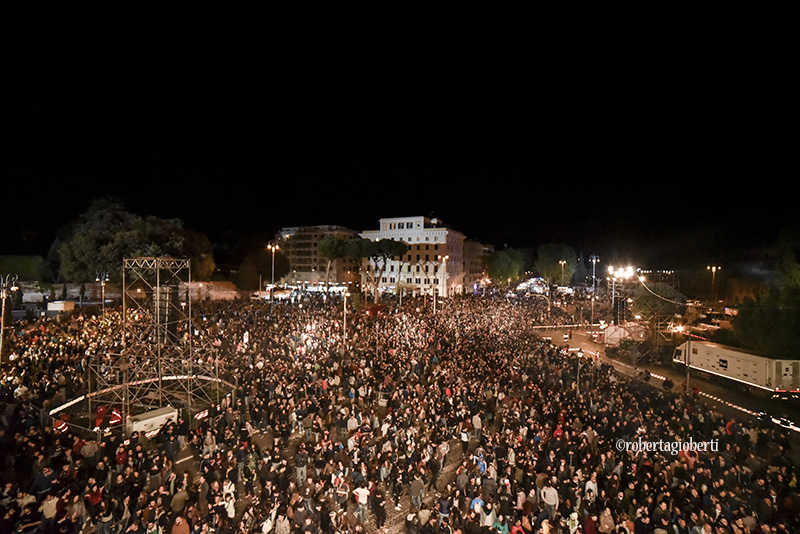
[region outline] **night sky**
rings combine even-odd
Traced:
[[[257,234],[270,235],[285,225],[336,224],[360,230],[376,228],[380,216],[433,215],[471,238],[496,246],[532,247],[551,242],[565,242],[581,254],[628,260],[656,269],[748,259],[774,243],[793,202],[784,181],[794,174],[777,164],[790,142],[782,137],[782,87],[767,68],[756,72],[747,58],[692,56],[691,61],[668,54],[616,61],[589,48],[579,63],[561,59],[556,48],[488,47],[472,33],[413,35],[413,45],[379,29],[368,34],[286,30],[277,22],[232,24],[132,17],[109,25],[33,18],[4,21],[5,45],[2,104],[3,233],[0,254],[45,254],[58,229],[82,213],[93,197],[118,196],[132,213],[178,219],[216,241]]]

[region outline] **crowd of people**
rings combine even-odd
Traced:
[[[592,359],[577,367],[576,355],[544,339],[534,326],[572,320],[542,299],[512,299],[496,296],[452,296],[434,312],[421,301],[389,302],[378,314],[348,312],[345,336],[341,304],[313,300],[274,306],[248,301],[205,302],[195,307],[194,341],[217,347],[219,374],[235,378],[238,389],[197,420],[185,412],[151,439],[137,433],[124,440],[115,432],[96,439],[51,419],[48,410],[86,392],[89,366],[120,350],[120,310],[106,309],[104,315],[79,314],[16,324],[6,337],[12,358],[0,383],[0,447],[3,451],[0,532],[193,534],[198,533],[351,533],[362,532],[546,534],[791,534],[798,532],[797,474],[790,456],[790,440],[783,430],[725,416],[698,398],[654,388],[642,381],[618,375],[610,364]],[[619,449],[618,442],[691,440],[718,440],[718,451],[697,452]]]

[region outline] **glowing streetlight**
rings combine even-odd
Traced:
[[[274,271],[275,253],[279,248],[278,243],[272,242],[267,245],[267,249],[271,251],[272,253],[271,277],[270,300],[270,313],[273,309],[274,299]]]
[[[721,270],[721,266],[707,266],[707,270],[711,272],[712,274],[712,298],[715,302],[716,300],[715,285],[715,277],[717,270]]]
[[[629,266],[621,268],[614,268],[613,266],[609,266],[608,270],[612,283],[612,320],[614,324],[619,324],[618,315],[616,307],[616,281],[618,280],[622,281],[631,278],[634,274],[634,269]]]
[[[564,269],[566,262],[566,260],[560,260],[559,263],[561,267],[561,285],[563,288],[564,284]]]
[[[102,303],[101,307],[103,317],[105,313],[105,285],[109,278],[108,272],[103,272],[97,272],[95,281],[100,283],[101,287],[101,295]]]
[[[690,367],[691,345],[691,333],[687,330],[685,331],[687,339],[684,361],[686,368],[686,394],[689,395],[690,389]],[[679,332],[684,333],[684,326],[679,326],[676,328]]]

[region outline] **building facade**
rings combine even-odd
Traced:
[[[379,291],[399,292],[410,292],[414,294],[437,294],[444,297],[464,293],[464,250],[465,236],[460,232],[446,227],[441,221],[421,216],[412,217],[382,218],[379,222],[379,229],[362,231],[360,237],[374,241],[389,239],[405,242],[408,246],[408,252],[401,258],[390,261],[385,267],[378,285]],[[369,259],[364,268],[374,271],[376,266]],[[368,287],[366,272],[362,272],[362,287]]]
[[[353,288],[358,281],[358,264],[357,260],[345,258],[333,260],[328,270],[328,260],[319,254],[319,242],[326,236],[331,236],[344,240],[348,240],[358,237],[358,232],[345,227],[332,225],[315,226],[289,227],[281,229],[276,236],[276,241],[289,263],[289,271],[286,276],[281,279],[281,283],[311,290],[323,287],[327,284],[342,285]]]
[[[465,240],[464,247],[464,292],[479,292],[488,282],[487,266],[489,257],[494,250],[490,245],[486,245],[472,240]]]

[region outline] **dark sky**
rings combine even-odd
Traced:
[[[134,17],[109,24],[32,18],[4,21],[5,46],[2,96],[4,232],[0,253],[44,253],[59,229],[84,211],[93,197],[110,195],[122,198],[129,212],[178,219],[216,241],[228,236],[269,235],[285,225],[338,224],[359,230],[375,228],[381,216],[433,215],[472,238],[497,246],[534,247],[546,242],[566,242],[580,253],[633,259],[653,268],[672,268],[676,262],[706,264],[744,257],[773,243],[793,202],[785,181],[796,174],[778,165],[786,148],[781,85],[771,70],[752,58],[696,53],[689,58],[671,55],[613,58],[587,48],[579,63],[560,57],[558,48],[488,48],[472,33],[433,32],[424,36],[373,31],[368,34],[287,30],[278,23],[225,24],[213,21],[153,20]]]

